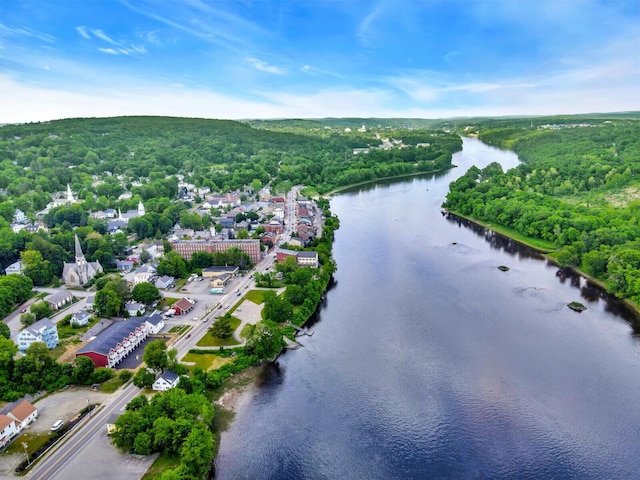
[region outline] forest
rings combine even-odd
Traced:
[[[448,210],[483,222],[503,226],[528,239],[545,241],[554,251],[550,254],[562,266],[574,267],[603,282],[610,293],[640,304],[640,122],[637,118],[623,116],[618,118],[596,117],[567,117],[559,118],[482,121],[466,126],[466,133],[475,133],[484,143],[517,152],[522,164],[504,173],[499,164],[492,164],[483,169],[473,167],[451,185],[444,206]]]

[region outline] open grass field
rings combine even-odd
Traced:
[[[225,339],[221,339],[212,335],[210,331],[207,332],[200,340],[196,345],[199,347],[212,347],[225,346],[238,345],[239,343],[232,337]],[[231,324],[232,331],[235,331],[241,323],[241,320],[235,317],[231,317],[230,326]]]
[[[233,358],[228,358],[220,357],[214,354],[199,354],[189,353],[183,357],[182,361],[192,363],[206,371],[219,368],[225,364],[233,361]]]

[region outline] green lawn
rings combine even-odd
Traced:
[[[119,387],[123,385],[123,383],[117,375],[112,378],[108,380],[101,384],[99,390],[105,393],[112,393],[116,391]]]
[[[44,432],[42,433],[24,433],[11,443],[11,445],[6,449],[6,453],[9,454],[24,453],[24,449],[23,442],[27,444],[27,450],[31,456],[36,450],[49,440],[51,433]]]
[[[189,325],[176,325],[170,329],[168,333],[182,334],[183,333],[187,331],[190,327]]]
[[[232,358],[228,358],[220,357],[214,354],[203,354],[187,353],[182,359],[183,362],[193,363],[201,368],[205,371],[212,369],[216,369],[220,367],[224,364],[234,360]]]
[[[143,477],[142,476],[142,480],[153,480],[159,478],[164,471],[177,468],[181,463],[180,459],[180,455],[176,454],[170,454],[164,451],[159,455]]]
[[[210,347],[223,346],[238,345],[239,343],[232,337],[225,339],[221,339],[212,335],[210,331],[207,332],[200,340],[196,345],[199,347]],[[235,331],[241,323],[240,319],[232,316],[230,322],[232,330]]]
[[[71,337],[75,335],[80,335],[86,332],[90,328],[97,323],[98,319],[92,316],[89,320],[87,325],[79,327],[77,327],[67,324],[63,326],[62,321],[58,322],[57,326],[59,338],[63,339]]]
[[[244,298],[251,301],[256,304],[260,305],[260,304],[264,303],[264,295],[265,291],[263,290],[250,290],[245,294]]]
[[[167,297],[165,296],[160,303],[160,306],[170,306],[174,303],[179,300],[179,298]]]

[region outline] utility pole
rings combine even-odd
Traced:
[[[23,448],[24,446],[26,456],[27,458],[28,466],[30,466],[30,460],[28,452],[28,446],[27,442],[22,442]]]

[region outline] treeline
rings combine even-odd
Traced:
[[[549,241],[559,249],[554,254],[560,265],[577,267],[605,283],[609,292],[640,303],[640,121],[631,120],[603,121],[592,120],[586,124],[539,128],[500,126],[496,129],[492,123],[478,126],[480,139],[492,145],[514,149],[524,163],[505,173],[499,165],[492,164],[483,169],[474,167],[452,184],[444,206],[448,209],[479,220],[509,227],[525,237]]]

